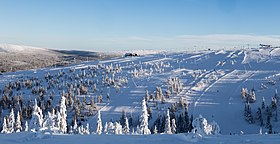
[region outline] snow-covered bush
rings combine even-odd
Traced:
[[[215,135],[220,134],[220,128],[218,124],[214,121],[212,123],[208,123],[208,122],[204,117],[203,119],[202,115],[199,115],[199,117],[195,118],[192,123],[193,127],[194,127],[193,132],[198,134],[205,135]]]

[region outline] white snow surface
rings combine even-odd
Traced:
[[[179,77],[184,86],[183,91],[178,94],[167,99],[165,104],[160,105],[159,110],[153,109],[153,115],[164,112],[173,103],[178,102],[180,96],[188,99],[189,105],[189,113],[197,117],[201,114],[208,120],[217,122],[221,131],[221,135],[202,135],[195,133],[176,134],[168,135],[163,134],[149,135],[107,135],[103,134],[99,135],[51,135],[31,133],[26,132],[9,134],[0,134],[0,141],[6,144],[15,143],[79,143],[83,142],[88,143],[160,143],[220,143],[280,143],[279,134],[267,135],[258,135],[260,127],[256,124],[249,124],[244,118],[244,102],[241,98],[241,88],[255,89],[257,100],[251,106],[254,114],[260,105],[263,96],[268,104],[275,93],[275,89],[279,91],[280,81],[280,69],[279,65],[280,57],[280,49],[249,49],[213,51],[203,51],[199,52],[155,53],[138,57],[127,57],[115,58],[102,61],[88,62],[80,64],[57,68],[44,68],[35,70],[6,73],[0,76],[0,81],[2,89],[7,82],[14,81],[23,77],[32,76],[39,78],[43,78],[47,72],[54,73],[61,71],[68,72],[71,67],[78,71],[89,66],[95,66],[99,64],[108,66],[113,65],[120,65],[123,71],[122,76],[129,76],[128,84],[117,93],[113,90],[108,90],[110,93],[110,100],[97,105],[102,115],[102,120],[104,124],[112,119],[117,121],[121,116],[122,110],[133,113],[133,115],[140,115],[141,111],[141,102],[147,89],[152,95],[155,90],[155,86],[161,86],[166,89],[166,79],[170,77]],[[96,130],[96,122],[97,116],[95,115],[88,120],[91,131]],[[280,121],[272,121],[273,131],[280,132]],[[6,50],[13,51],[24,51],[26,47],[19,47],[15,49],[8,49],[6,45],[0,47]],[[137,77],[132,77],[135,69],[139,70]],[[86,97],[92,97],[91,92]],[[264,133],[269,130],[264,128]],[[59,94],[55,95],[59,100]],[[140,67],[144,67],[140,72]],[[276,82],[271,85],[271,81]],[[267,86],[263,89],[263,85]]]

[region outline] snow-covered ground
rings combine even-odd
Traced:
[[[23,133],[3,134],[0,135],[1,143],[10,144],[22,143],[27,144],[50,144],[54,143],[65,144],[91,143],[106,144],[120,144],[118,143],[127,144],[153,144],[157,143],[164,144],[168,144],[172,143],[177,144],[184,144],[188,143],[197,144],[216,144],[214,143],[225,144],[279,144],[279,135],[259,135],[255,134],[251,135],[227,135],[209,136],[205,136],[201,137],[196,135],[190,134],[177,134],[169,135],[165,134],[163,135],[159,134],[155,135],[38,135],[31,133],[21,132]]]
[[[87,62],[80,64],[52,69],[48,68],[10,73],[6,73],[0,76],[1,89],[3,89],[6,83],[33,77],[43,80],[48,72],[53,75],[63,71],[68,76],[84,75],[83,81],[92,80],[101,82],[105,76],[119,78],[121,87],[118,92],[113,86],[107,86],[97,85],[97,92],[93,92],[91,87],[87,95],[76,96],[81,98],[85,97],[89,101],[92,97],[97,98],[98,94],[103,94],[103,103],[97,103],[97,108],[101,111],[103,124],[106,122],[119,120],[123,110],[132,114],[134,118],[139,116],[141,111],[141,102],[147,90],[150,94],[155,95],[156,86],[160,87],[164,90],[168,89],[167,79],[177,77],[183,84],[182,91],[167,98],[164,104],[158,104],[150,99],[148,106],[152,107],[152,113],[154,117],[149,123],[151,127],[157,116],[157,115],[164,114],[167,108],[170,108],[172,104],[178,103],[180,96],[188,100],[188,112],[197,118],[201,113],[208,121],[215,121],[219,124],[221,131],[221,135],[215,136],[200,136],[193,134],[188,134],[164,135],[160,134],[154,135],[80,135],[37,135],[33,133],[0,134],[0,140],[6,143],[17,143],[21,142],[34,143],[78,143],[82,141],[88,142],[107,143],[217,143],[279,143],[279,135],[259,135],[260,125],[256,117],[257,108],[261,106],[263,96],[266,105],[270,105],[271,99],[279,89],[280,74],[279,59],[279,49],[251,49],[207,51],[189,52],[142,52],[139,57],[127,57],[115,58],[101,61]],[[249,124],[244,117],[244,109],[245,103],[241,96],[241,88],[255,89],[256,101],[250,104],[255,121],[253,124]],[[277,113],[278,109],[272,113],[272,117],[271,123],[273,132],[277,133],[280,132],[280,122],[273,117],[279,119]],[[97,115],[94,115],[86,120],[90,125],[90,130],[95,132]],[[56,103],[61,97],[61,90],[53,88]],[[105,73],[93,77],[86,77],[90,72],[95,70],[99,73]],[[32,99],[37,98],[24,89],[23,98],[27,99],[30,94]],[[121,72],[117,72],[112,76],[111,72],[106,73],[110,66],[111,70],[121,68]],[[269,130],[263,126],[263,134]],[[106,94],[110,94],[110,99],[106,99]],[[68,74],[69,70],[74,70],[74,72]],[[42,86],[48,86],[45,82]],[[1,121],[4,118],[2,113]],[[264,122],[266,122],[266,117],[264,117]],[[65,80],[63,86],[66,85]]]

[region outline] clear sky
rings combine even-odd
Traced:
[[[130,49],[181,49],[198,47],[202,48],[211,47],[226,47],[248,45],[246,44],[256,45],[259,43],[268,43],[276,45],[280,45],[280,0],[0,0],[0,43],[5,43],[36,46],[41,47],[67,49],[85,49],[101,51],[106,51]]]

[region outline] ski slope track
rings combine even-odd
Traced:
[[[52,67],[22,71],[3,73],[0,77],[0,86],[2,94],[6,84],[32,78],[41,79],[44,81],[46,74],[56,75],[59,73],[65,73],[60,81],[63,85],[60,89],[53,87],[49,89],[46,95],[49,95],[52,91],[54,98],[53,102],[57,107],[61,98],[62,90],[66,91],[66,85],[81,81],[86,84],[92,81],[97,84],[97,90],[93,91],[92,85],[88,89],[88,94],[74,95],[79,99],[83,99],[88,103],[93,97],[96,101],[99,95],[103,96],[102,102],[96,102],[97,109],[101,111],[103,125],[107,122],[119,120],[124,110],[127,114],[127,116],[131,114],[135,119],[140,117],[141,111],[141,102],[145,96],[146,92],[154,96],[156,91],[156,87],[160,87],[163,91],[167,90],[169,86],[167,82],[169,78],[178,78],[183,85],[182,89],[178,94],[173,94],[165,99],[164,104],[159,100],[149,100],[146,106],[151,107],[153,117],[149,122],[149,126],[152,127],[158,115],[165,114],[167,109],[170,109],[171,105],[179,102],[180,97],[187,100],[188,104],[188,113],[193,115],[195,118],[201,115],[209,121],[215,121],[219,124],[221,131],[220,135],[211,136],[197,135],[192,132],[168,135],[164,134],[150,135],[95,135],[70,135],[66,134],[62,135],[40,135],[29,132],[16,133],[10,134],[0,134],[0,141],[7,144],[14,143],[79,143],[83,141],[87,143],[91,142],[102,143],[182,143],[280,143],[279,133],[280,127],[279,115],[275,114],[279,111],[279,108],[272,112],[271,125],[274,134],[259,134],[260,128],[262,128],[263,133],[268,133],[269,129],[264,126],[261,127],[257,118],[257,114],[258,107],[261,107],[263,97],[267,106],[270,106],[272,97],[277,95],[277,91],[280,91],[280,49],[276,48],[272,49],[266,49],[250,48],[252,49],[228,50],[213,50],[194,52],[162,52],[162,51],[150,53],[136,57],[120,57],[97,61],[91,61],[65,67],[53,68]],[[244,112],[245,101],[241,96],[241,88],[254,89],[256,100],[250,104],[254,121],[254,123],[250,123],[245,119]],[[96,110],[92,116],[86,117],[86,121],[80,124],[84,125],[89,122],[91,132],[96,131],[97,112]],[[29,98],[34,103],[35,96],[27,89],[22,89],[23,98],[26,102]],[[118,80],[113,87],[105,84],[101,84],[105,78]],[[4,110],[1,115],[0,125],[2,126],[4,116],[9,114],[9,110]],[[73,118],[71,111],[68,108],[68,122]],[[79,77],[73,81],[68,81],[70,76]],[[41,85],[47,88],[47,83],[42,81]],[[94,77],[89,77],[93,72],[96,73]],[[264,117],[264,124],[268,120]],[[111,72],[121,69],[119,72]],[[14,91],[15,95],[20,91]],[[119,85],[119,90],[115,87]],[[109,98],[105,99],[108,94]]]

